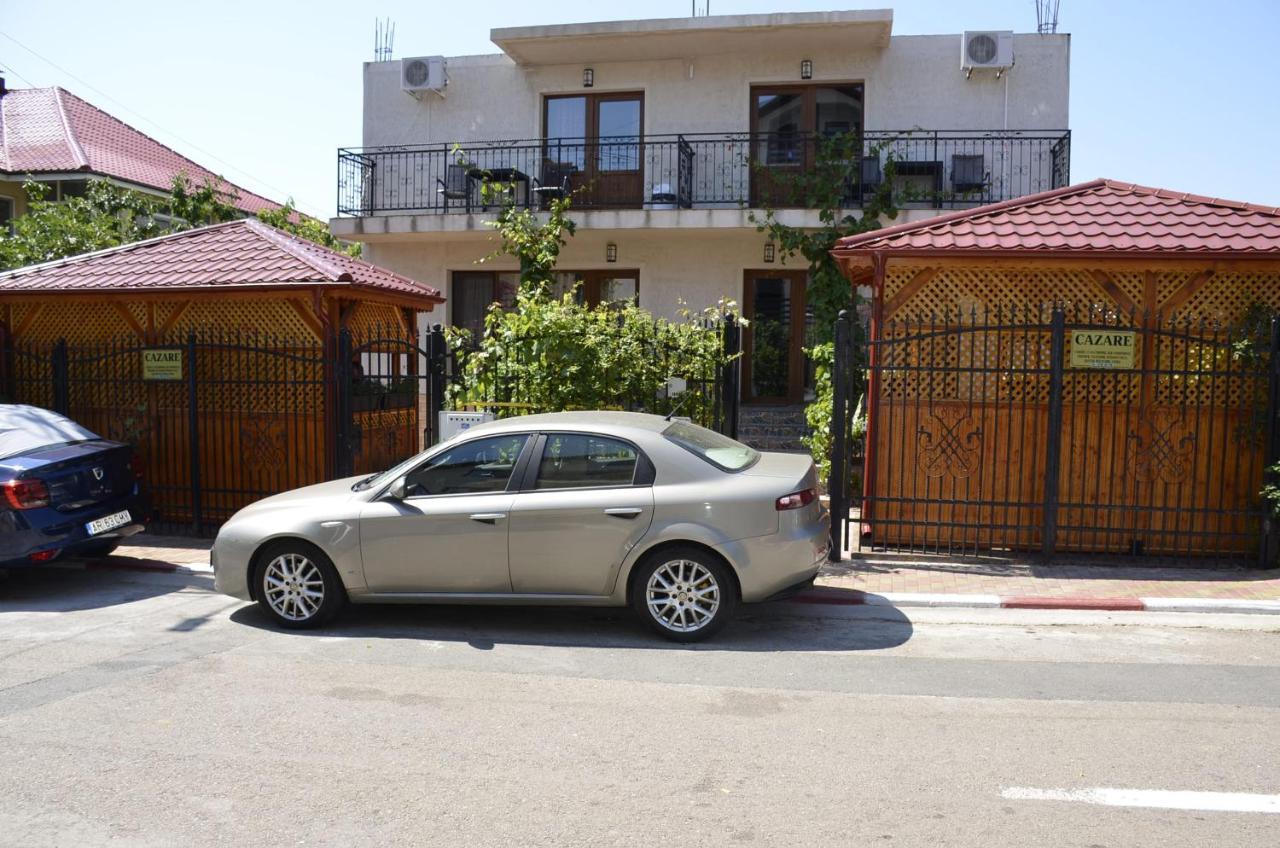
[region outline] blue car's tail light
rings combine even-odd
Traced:
[[[50,500],[48,488],[42,480],[34,478],[28,479],[15,479],[0,483],[0,491],[9,507],[18,510],[35,509],[49,506]]]

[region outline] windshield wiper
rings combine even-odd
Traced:
[[[377,477],[380,475],[375,473],[354,483],[351,487],[351,491],[361,491],[368,487],[368,484]]]

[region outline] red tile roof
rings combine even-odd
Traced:
[[[216,174],[60,87],[37,89],[11,89],[0,100],[0,172],[19,175],[49,173],[86,172],[168,192],[175,176],[185,173],[196,186],[219,179]],[[281,205],[225,181],[225,186],[239,194],[235,206],[251,214]]]
[[[194,290],[230,290],[239,288],[344,287],[379,292],[420,301],[424,309],[444,300],[438,290],[369,263],[356,259],[271,227],[255,219],[246,219],[184,231],[117,247],[0,273],[0,295],[16,293],[125,293]]]
[[[837,256],[865,256],[879,251],[889,255],[945,252],[949,254],[1016,253],[1036,255],[1093,253],[1123,255],[1178,254],[1205,254],[1280,257],[1280,209],[1100,179],[1095,181],[843,238],[834,251]]]

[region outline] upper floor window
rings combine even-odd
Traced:
[[[633,207],[641,201],[643,177],[641,162],[643,115],[643,95],[639,93],[598,93],[546,97],[544,116],[544,160],[540,182],[544,185],[563,185],[567,179],[569,189],[574,192],[574,205],[580,207]]]
[[[0,230],[11,234],[12,230],[12,222],[14,215],[14,200],[8,197],[0,197]]]

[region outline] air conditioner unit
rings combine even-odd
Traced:
[[[443,96],[448,82],[445,60],[443,56],[401,58],[401,89],[416,96],[427,90]]]
[[[961,66],[967,75],[975,69],[994,69],[999,72],[1010,67],[1014,64],[1012,31],[965,31],[962,36],[962,47]]]

